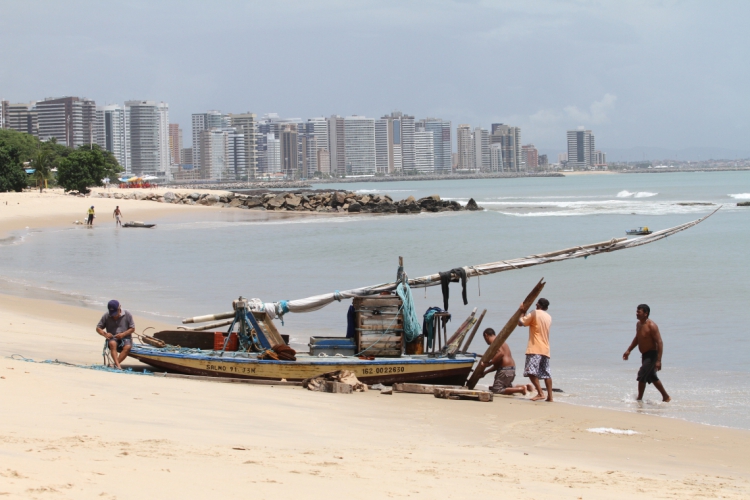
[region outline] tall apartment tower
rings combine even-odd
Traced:
[[[505,171],[504,167],[503,156],[503,147],[501,143],[490,144],[490,170],[493,172],[501,172]]]
[[[38,136],[38,120],[36,108],[36,102],[12,104],[7,101],[2,101],[2,115],[3,124],[2,128],[14,130],[36,136]]]
[[[244,138],[246,165],[243,170],[242,179],[248,179],[256,177],[258,170],[258,129],[257,114],[248,112],[240,114],[229,114],[228,117],[230,126],[243,134]]]
[[[534,170],[538,169],[539,165],[538,152],[537,148],[532,144],[522,145],[522,161],[525,166],[527,170]]]
[[[458,154],[457,168],[461,170],[469,170],[474,168],[474,152],[472,132],[469,124],[460,124],[457,129],[457,156]]]
[[[205,113],[196,113],[192,115],[191,124],[192,130],[193,163],[196,168],[200,168],[201,155],[200,148],[201,141],[200,139],[202,131],[214,128],[225,128],[229,126],[229,120],[219,111],[215,110],[211,110]]]
[[[133,100],[125,102],[128,140],[130,148],[130,171],[137,176],[154,175],[167,180],[171,179],[169,141],[169,131],[168,104],[162,102]]]
[[[434,151],[434,135],[432,131],[428,131],[418,126],[414,133],[415,159],[415,166],[414,170],[421,174],[431,174],[436,171]]]
[[[403,168],[402,127],[402,116],[392,116],[384,116],[380,119],[376,121],[376,155],[377,171],[381,173],[388,173],[401,172]]]
[[[183,148],[183,133],[178,124],[169,123],[169,139],[170,161],[171,166],[177,166],[182,164],[181,157],[181,152]]]
[[[281,172],[289,178],[298,178],[300,160],[299,155],[299,138],[297,128],[294,124],[288,124],[283,127],[279,134],[281,161]]]
[[[95,141],[100,147],[112,153],[120,165],[126,172],[130,172],[129,163],[129,156],[128,137],[126,123],[126,115],[125,108],[120,105],[107,105],[96,109],[97,116],[97,130]]]
[[[412,171],[416,169],[416,162],[414,137],[415,129],[415,120],[413,116],[406,115],[399,111],[395,111],[388,115],[382,118],[391,121],[394,145],[393,150],[393,172],[400,172],[405,170]]]
[[[330,174],[336,176],[341,176],[346,174],[345,131],[344,118],[337,115],[333,115],[327,119],[328,127],[328,135],[330,159]]]
[[[450,173],[452,169],[452,149],[451,122],[436,118],[426,118],[419,121],[417,126],[425,128],[424,130],[433,133],[433,144],[435,171],[437,173]]]
[[[245,157],[246,149],[244,132],[232,127],[214,127],[201,132],[200,137],[201,163],[200,178],[225,182],[239,180],[246,176],[247,161]]]
[[[265,161],[265,173],[272,174],[276,174],[281,172],[281,159],[280,140],[275,137],[273,133],[266,134],[265,140],[266,144]]]
[[[345,157],[347,174],[358,175],[374,174],[376,170],[375,127],[375,119],[355,115],[344,118]]]
[[[0,129],[4,129],[6,128],[7,118],[7,108],[9,104],[9,102],[5,100],[1,99],[0,100]]]
[[[517,172],[521,171],[521,165],[522,161],[521,152],[521,131],[520,127],[514,127],[498,123],[492,124],[490,139],[490,144],[501,144],[503,153],[503,161],[504,171]]]
[[[476,127],[473,134],[474,152],[474,169],[477,171],[486,172],[491,170],[489,133],[487,130],[480,127]]]
[[[95,144],[96,124],[96,103],[92,100],[75,97],[64,97],[60,98],[49,98],[36,103],[39,137],[43,141],[47,141],[53,138],[59,143],[75,148],[85,144],[90,145]]]
[[[585,169],[593,167],[596,160],[594,135],[591,130],[585,130],[581,128],[578,130],[567,131],[568,151],[568,160],[567,164],[568,168],[579,169]]]

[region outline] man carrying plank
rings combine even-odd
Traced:
[[[495,394],[511,395],[518,393],[525,395],[534,388],[531,384],[527,385],[513,386],[512,383],[515,378],[516,372],[515,364],[509,347],[507,343],[503,343],[490,362],[489,366],[485,368],[484,364],[481,360],[477,370],[484,370],[482,377],[483,377],[496,370],[494,382],[489,390]],[[484,340],[490,346],[495,339],[497,333],[491,328],[486,328],[483,333]]]
[[[530,379],[537,391],[537,395],[533,397],[532,402],[545,399],[539,380],[544,378],[547,391],[546,402],[552,402],[552,380],[550,370],[550,355],[549,334],[551,322],[551,316],[546,312],[549,306],[549,300],[540,297],[536,304],[536,310],[522,316],[518,322],[518,326],[529,326],[529,338],[526,353],[526,359],[524,375]],[[525,312],[524,304],[521,304],[520,311]]]

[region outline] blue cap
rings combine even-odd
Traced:
[[[116,300],[115,301],[114,299],[109,301],[107,307],[110,314],[113,315],[117,313],[120,307],[120,303]]]

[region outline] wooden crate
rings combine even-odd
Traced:
[[[353,305],[355,309],[355,340],[358,352],[365,356],[388,357],[400,357],[404,349],[403,337],[403,316],[400,311],[401,301],[400,297],[388,295],[353,299]]]

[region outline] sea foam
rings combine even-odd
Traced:
[[[602,427],[600,428],[590,428],[586,430],[589,432],[603,434],[610,434],[631,435],[638,434],[638,432],[631,430],[627,430],[612,428],[606,428]]]
[[[636,198],[645,198],[652,197],[658,195],[658,193],[651,192],[645,191],[635,192],[630,192],[626,190],[623,190],[617,193],[617,198],[627,198],[631,197]]]
[[[737,194],[729,194],[728,196],[735,199],[745,200],[746,199],[750,199],[750,193],[741,193]]]

